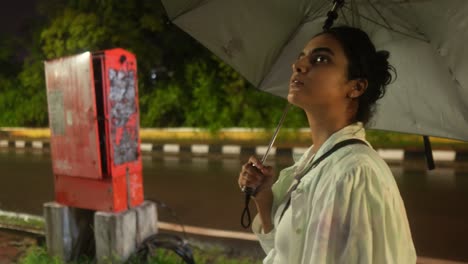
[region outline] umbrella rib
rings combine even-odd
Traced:
[[[353,26],[359,27],[360,29],[361,25],[360,20],[360,15],[359,8],[355,0],[351,0],[352,6],[351,4],[352,10],[353,15],[355,12],[356,16],[356,21],[354,21],[354,15],[353,18]]]
[[[380,26],[382,26],[382,27],[395,32],[406,36],[412,38],[426,42],[428,42],[428,40],[424,38],[415,36],[412,35],[399,30],[394,29],[390,28],[383,24],[376,21],[375,20],[363,15],[360,15],[363,19],[367,20]],[[349,10],[349,7],[345,7],[348,8]]]
[[[350,2],[351,7],[347,7],[351,10],[351,25],[354,26],[355,26],[355,13],[353,12],[354,10],[353,5],[353,1]]]
[[[417,26],[413,25],[408,26],[404,24],[400,23],[394,23],[397,25],[409,31],[415,32],[420,35],[425,36],[425,34],[421,32],[419,28]],[[388,9],[392,14],[393,15],[396,17],[397,17],[403,21],[406,21],[400,15],[400,13],[394,11],[393,9],[389,8]],[[412,4],[409,2],[403,3],[400,2],[396,4]],[[421,0],[421,2],[425,1],[427,0]],[[414,2],[416,1],[411,1]]]
[[[393,30],[394,30],[393,28],[388,22],[382,14],[374,5],[370,0],[367,0],[368,4],[370,5],[383,21],[387,26]]]
[[[312,18],[311,16],[310,18],[309,13],[304,21],[302,21],[301,26],[304,22],[311,21],[312,21],[320,17],[323,17],[322,13],[327,13],[324,11],[326,4],[327,6],[327,2],[324,2],[317,10]]]
[[[170,20],[174,21],[178,18],[198,8],[202,6],[208,2],[213,1],[211,0],[201,0],[198,4],[194,5],[190,8],[187,8],[189,9],[183,11],[176,15]]]
[[[340,8],[340,11],[343,18],[346,24],[349,25],[349,22],[343,10],[343,9]]]

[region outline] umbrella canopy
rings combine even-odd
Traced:
[[[390,51],[390,63],[397,69],[397,79],[388,87],[386,95],[378,103],[376,113],[368,127],[376,129],[456,139],[468,141],[468,48],[464,48],[468,42],[468,0],[347,0],[338,12],[338,18],[333,25],[347,25],[359,27],[368,33],[378,50],[383,49]],[[320,32],[332,5],[331,0],[235,0],[162,0],[170,19],[177,25],[188,33],[236,70],[259,89],[283,97],[287,96],[292,64],[306,43],[316,34]]]

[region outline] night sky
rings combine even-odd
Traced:
[[[0,9],[0,33],[15,33],[19,31],[22,26],[27,26],[26,20],[35,15],[36,9],[35,5],[36,5],[37,0],[1,0]]]

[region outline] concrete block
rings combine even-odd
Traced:
[[[235,145],[223,145],[222,148],[222,154],[234,154],[232,155],[240,154],[241,146]]]
[[[149,201],[145,201],[139,206],[120,213],[96,212],[94,217],[94,221],[96,246],[96,258],[99,263],[123,263],[133,254],[136,248],[143,240],[157,232],[157,212],[155,203]]]
[[[32,148],[38,149],[42,149],[43,147],[43,142],[39,141],[33,141],[32,144]]]
[[[137,243],[136,238],[136,210],[128,210],[120,213],[96,212],[94,219],[96,250],[96,258],[98,263],[123,263],[129,258],[136,248]]]
[[[21,140],[17,140],[16,142],[15,140],[15,147],[18,148],[25,148],[26,142]]]
[[[137,239],[138,245],[147,238],[152,235],[157,233],[158,229],[157,228],[157,214],[156,205],[154,202],[146,201],[141,204],[143,205],[133,208],[136,210],[137,224],[136,229],[137,235]]]
[[[378,149],[377,151],[380,157],[385,160],[395,160],[402,161],[404,158],[405,153],[403,149]]]
[[[433,153],[433,157],[435,161],[447,161],[451,162],[455,161],[456,153],[455,151],[447,150],[434,150]]]
[[[142,152],[151,152],[153,147],[153,144],[149,143],[141,143],[140,148]]]
[[[195,144],[191,146],[191,149],[192,153],[201,154],[207,154],[209,151],[209,145],[197,144]]]
[[[50,202],[43,205],[44,212],[47,250],[50,255],[58,256],[62,260],[65,262],[76,260],[79,256],[86,255],[90,256],[94,255],[94,240],[92,226],[94,211],[69,207],[54,202]]]
[[[257,147],[256,148],[256,155],[263,156],[266,152],[268,148],[268,146],[259,146]],[[269,156],[273,156],[276,155],[276,147],[273,147],[270,149]]]
[[[180,146],[177,144],[164,144],[163,147],[163,152],[168,153],[179,153],[180,151]]]

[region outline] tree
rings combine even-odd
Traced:
[[[0,61],[0,126],[46,126],[47,112],[45,90],[38,89],[44,87],[44,82],[42,62],[40,53],[38,53],[38,39],[37,35],[31,34],[23,39],[7,36],[1,38]],[[29,51],[29,58],[24,58],[24,51]]]
[[[115,0],[42,0],[38,9],[43,18],[32,33],[30,51],[29,55],[16,77],[4,83],[9,92],[0,93],[0,102],[4,103],[4,112],[0,112],[0,125],[10,125],[45,126],[47,118],[43,61],[86,51],[95,51],[120,47],[132,52],[137,56],[141,120],[142,126],[151,127],[186,126],[207,127],[213,130],[228,126],[270,127],[276,124],[285,104],[284,100],[257,90],[230,67],[212,55],[209,51],[168,21],[160,1],[146,0],[123,1]],[[303,126],[305,119],[302,114],[296,113],[289,117],[286,124],[292,126]],[[2,56],[0,52],[0,66]]]

